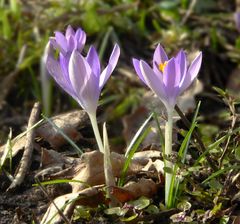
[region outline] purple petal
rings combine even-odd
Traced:
[[[86,40],[86,34],[83,30],[79,28],[80,29],[77,29],[74,39],[75,43],[75,49],[76,49],[80,50],[78,51],[81,52],[85,44]]]
[[[120,49],[118,45],[116,43],[114,47],[114,48],[111,54],[108,65],[106,67],[103,71],[100,76],[99,87],[101,89],[102,89],[108,79],[116,66],[117,63],[120,55]]]
[[[61,52],[65,54],[66,53],[64,49],[57,43],[55,37],[50,37],[49,41],[55,50],[59,50]]]
[[[71,26],[72,25],[68,25],[67,29],[66,30],[65,36],[67,39],[71,36],[74,36],[75,34],[75,32]]]
[[[47,48],[47,51],[46,66],[50,74],[55,80],[58,84],[64,90],[70,95],[74,98],[76,99],[75,93],[74,92],[64,73],[63,69],[58,61],[54,59],[54,54],[53,49],[49,41]]]
[[[100,63],[98,55],[94,47],[92,46],[91,46],[86,57],[86,59],[92,70],[95,76],[98,77],[100,76]]]
[[[73,36],[69,36],[67,39],[68,52],[72,52],[73,51],[75,47],[75,43],[74,38]]]
[[[236,12],[235,14],[234,12],[234,18],[237,30],[240,32],[240,12]]]
[[[198,74],[201,66],[202,60],[202,52],[200,52],[193,61],[190,66],[187,72],[186,73],[185,77],[183,77],[183,79],[180,84],[181,92],[182,92],[190,86],[190,85],[196,77]]]
[[[63,48],[63,52],[61,53],[66,54],[68,50],[67,47],[67,41],[64,35],[60,32],[56,31],[55,34],[55,38],[58,45],[61,46],[62,50]]]
[[[187,64],[186,55],[184,51],[182,50],[180,50],[175,59],[176,62],[177,72],[181,73],[179,75],[181,78],[182,80],[182,78],[185,74],[187,69]]]
[[[153,68],[155,72],[158,71],[159,71],[159,64],[164,64],[165,61],[168,61],[168,57],[165,51],[161,45],[159,44],[158,44],[154,52],[153,59]]]
[[[167,98],[165,92],[163,83],[159,76],[156,74],[154,72],[150,67],[145,61],[140,60],[140,66],[141,72],[143,76],[145,81],[149,88],[151,88],[154,93],[165,103],[163,104],[167,103]]]
[[[74,50],[70,58],[69,65],[69,74],[70,80],[78,98],[78,101],[83,108],[89,113],[95,113],[96,111],[98,100],[100,93],[100,91],[98,87],[98,81],[95,75],[92,74],[92,71],[89,65],[85,59],[78,51]]]
[[[168,62],[164,70],[163,75],[163,82],[166,87],[167,88],[171,88],[175,86],[176,74],[175,63],[175,59],[173,58],[171,58]]]
[[[63,72],[63,74],[65,78],[69,84],[71,83],[69,77],[68,69],[69,59],[71,58],[65,57],[60,53],[59,58],[59,62]]]
[[[177,69],[181,70],[180,69],[180,68],[175,59],[176,58],[171,58],[168,62],[164,70],[163,75],[163,80],[165,87],[166,94],[168,98],[168,103],[173,106],[175,105],[177,96],[179,95],[179,84],[181,79],[180,74],[181,76],[180,72],[177,72]]]
[[[147,85],[146,82],[147,81],[145,81],[140,68],[140,61],[134,58],[132,60],[134,68],[136,72],[139,77],[144,83],[146,85]]]

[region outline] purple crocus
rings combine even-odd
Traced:
[[[151,68],[145,61],[141,60],[133,59],[133,64],[137,74],[140,78],[161,100],[164,104],[167,110],[167,118],[165,126],[165,132],[164,163],[166,168],[173,170],[173,165],[171,161],[165,158],[172,155],[172,141],[173,119],[173,111],[176,104],[177,97],[185,90],[189,87],[199,72],[202,60],[202,53],[200,52],[192,62],[188,68],[186,56],[183,50],[180,50],[176,57],[169,59],[161,45],[159,44],[155,50],[153,57],[153,67]],[[173,203],[173,188],[171,188],[174,179],[173,172],[165,172],[165,204],[167,208],[171,208]]]
[[[51,38],[47,46],[46,66],[50,74],[55,80],[67,93],[73,97],[88,114],[91,122],[98,146],[100,151],[104,153],[104,148],[99,131],[97,123],[96,114],[100,92],[116,66],[120,53],[119,45],[115,44],[108,63],[102,72],[101,71],[100,60],[95,48],[91,46],[85,58],[81,53],[86,41],[86,33],[81,29],[79,29],[75,32],[69,25],[64,36],[61,32],[55,32],[55,37]],[[57,52],[59,52],[58,57],[55,57]]]
[[[84,110],[90,114],[95,114],[96,111],[101,90],[113,71],[118,61],[120,50],[119,46],[116,44],[111,54],[108,64],[102,72],[101,71],[99,58],[95,48],[91,46],[86,57],[82,56],[81,52],[84,46],[86,39],[86,33],[81,29],[77,29],[76,33],[69,25],[64,36],[61,32],[55,32],[55,37],[51,38],[48,44],[48,50],[46,62],[46,66],[49,72],[58,84],[81,105]],[[58,58],[55,57],[56,53],[56,49],[60,52]]]
[[[201,64],[202,60],[202,53],[200,52],[192,62],[188,68],[186,56],[183,50],[180,50],[176,57],[169,59],[166,53],[159,43],[153,55],[153,67],[151,68],[145,61],[141,60],[133,59],[133,63],[135,70],[139,77],[161,100],[164,104],[167,110],[173,110],[176,103],[177,97],[187,89],[196,77],[200,69]]]
[[[77,28],[76,33],[70,25],[69,25],[66,30],[65,35],[62,33],[58,31],[55,32],[55,37],[51,37],[50,40],[50,42],[54,48],[55,49],[59,50],[61,55],[65,56],[68,55],[69,57],[73,50],[78,50],[80,53],[84,47],[86,40],[86,34],[81,28]]]

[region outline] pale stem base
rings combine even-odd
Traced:
[[[106,193],[107,194],[106,197],[111,199],[110,200],[109,206],[111,207],[114,207],[118,204],[115,198],[115,197],[112,196],[110,192],[110,187],[116,186],[115,185],[115,180],[112,169],[111,156],[109,144],[107,131],[106,127],[106,123],[104,123],[103,128],[103,133],[104,151],[104,169],[106,188],[107,186]]]
[[[100,152],[104,153],[104,149],[102,140],[100,134],[97,122],[96,114],[88,114],[91,122],[94,133]]]
[[[173,112],[172,110],[167,112],[167,120],[165,128],[165,152],[164,152],[166,157],[170,156],[172,153],[172,138],[173,120]],[[170,188],[172,177],[172,173],[165,172],[165,204],[168,208],[169,207],[168,202]],[[172,171],[173,163],[167,160],[165,160],[165,166],[167,167],[169,168],[167,169]]]

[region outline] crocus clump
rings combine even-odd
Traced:
[[[135,70],[139,77],[161,100],[164,104],[167,110],[173,110],[176,103],[177,97],[185,91],[190,85],[196,77],[200,69],[202,58],[202,53],[200,52],[193,61],[189,67],[187,67],[187,62],[186,55],[183,50],[180,50],[176,57],[169,58],[162,47],[159,43],[153,55],[153,67],[151,68],[145,61],[141,60],[133,59],[133,63]]]
[[[166,107],[167,111],[167,119],[165,127],[165,136],[164,159],[166,170],[170,170],[172,172],[165,172],[165,205],[169,208],[173,205],[171,200],[173,193],[173,188],[171,187],[172,179],[173,164],[168,157],[170,157],[172,153],[172,139],[173,117],[173,111],[177,101],[177,97],[185,91],[191,84],[196,77],[200,69],[201,64],[202,60],[202,53],[200,52],[192,62],[188,68],[186,56],[183,50],[180,50],[176,57],[173,57],[169,59],[166,53],[159,43],[155,51],[153,57],[153,62],[152,69],[144,60],[133,59],[133,64],[136,72],[140,79],[156,94]]]

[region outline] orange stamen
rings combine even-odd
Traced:
[[[160,63],[159,65],[159,69],[162,73],[163,72],[167,64],[167,61],[163,62],[165,63]]]

